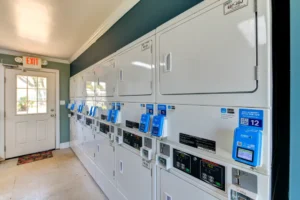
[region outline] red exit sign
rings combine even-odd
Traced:
[[[23,66],[26,67],[41,68],[41,59],[39,58],[34,57],[30,57],[24,56],[23,59]]]

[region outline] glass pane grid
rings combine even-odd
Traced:
[[[17,86],[16,90],[17,96],[16,94],[17,100],[17,106],[16,104],[17,115],[36,114],[43,114],[47,113],[47,78],[45,77],[29,76],[17,75]]]

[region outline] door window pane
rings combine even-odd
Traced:
[[[21,101],[16,103],[18,104],[16,105],[17,109],[17,113],[18,115],[22,115],[27,114],[27,101]]]
[[[28,88],[37,88],[38,86],[38,77],[34,77],[28,76]]]
[[[29,101],[28,104],[28,114],[36,114],[37,112],[37,102]]]
[[[37,89],[28,89],[28,100],[31,101],[35,101],[36,103],[37,99]]]
[[[47,113],[47,78],[43,77],[29,76],[19,76],[18,74],[17,78],[16,99],[17,104],[16,105],[16,111],[17,115],[32,114]]]
[[[27,89],[17,89],[17,101],[21,101],[20,102],[22,101],[27,102]]]
[[[17,76],[17,88],[25,88],[26,90],[27,86],[27,76]]]
[[[43,89],[39,89],[38,92],[38,99],[39,103],[41,101],[47,101],[47,90]]]
[[[42,77],[38,77],[38,88],[42,89],[46,89],[47,87],[47,78]]]

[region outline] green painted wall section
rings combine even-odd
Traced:
[[[65,100],[67,104],[69,100],[69,88],[70,68],[70,64],[66,64],[53,62],[48,62],[48,65],[43,67],[44,68],[51,69],[55,69],[59,70],[60,76],[60,100]],[[70,140],[69,120],[68,115],[68,110],[64,107],[66,106],[60,106],[60,142],[62,143],[69,142]],[[0,62],[7,64],[19,64],[14,61],[15,56],[0,54]]]
[[[139,0],[141,1],[128,12],[88,49],[71,64],[71,76],[76,74],[95,63],[99,61],[146,34],[151,31],[154,30],[161,25],[171,19],[199,3],[204,0]]]

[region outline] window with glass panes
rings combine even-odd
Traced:
[[[47,78],[44,77],[32,76],[17,75],[17,79],[16,98],[17,96],[16,103],[16,111],[17,115],[36,114],[40,114],[47,113]]]

